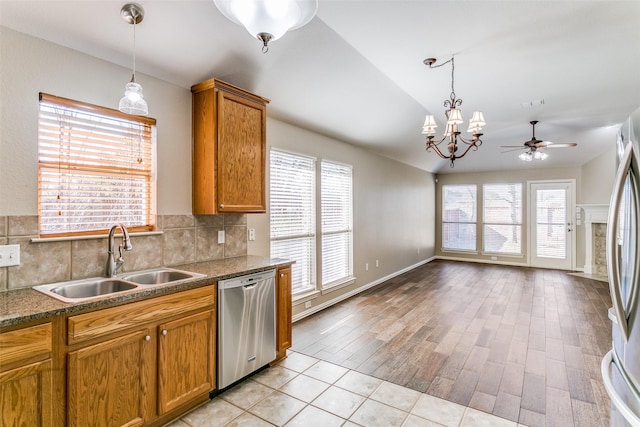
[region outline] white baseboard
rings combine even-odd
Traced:
[[[525,262],[502,261],[494,260],[479,259],[459,257],[443,256],[435,256],[434,259],[455,261],[470,262],[490,264],[505,265],[511,266],[528,267],[529,265]]]
[[[436,257],[431,257],[381,278],[369,283],[355,289],[323,303],[310,308],[293,316],[291,322],[295,322],[322,310],[348,298],[362,292],[386,281],[399,275],[409,271],[415,268],[430,262],[436,259]]]

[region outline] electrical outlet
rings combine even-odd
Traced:
[[[367,262],[365,265],[365,271],[368,271],[369,269],[369,265]]]
[[[255,241],[256,237],[255,236],[255,229],[251,228],[248,231],[248,240],[251,241]]]
[[[20,264],[20,245],[0,245],[0,267],[16,266]]]
[[[225,242],[225,231],[223,230],[219,230],[218,233],[218,244],[224,244]]]
[[[379,266],[379,260],[376,260],[376,268],[380,267]]]
[[[305,309],[307,309],[311,308],[312,303],[310,302],[312,301],[306,301],[304,305]]]

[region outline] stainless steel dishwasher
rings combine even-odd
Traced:
[[[262,367],[275,359],[275,270],[261,272],[225,280],[218,282],[218,390],[222,389]]]

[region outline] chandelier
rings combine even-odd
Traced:
[[[225,17],[237,24],[244,26],[249,33],[263,43],[262,53],[268,52],[268,43],[278,39],[288,31],[297,29],[305,25],[316,15],[318,0],[214,0],[215,5]]]
[[[451,88],[450,99],[444,100],[444,106],[449,109],[445,111],[446,119],[446,130],[442,139],[434,142],[435,132],[437,125],[433,115],[426,115],[425,121],[423,125],[422,134],[427,135],[426,148],[427,151],[434,150],[436,154],[442,158],[450,160],[450,167],[454,168],[454,161],[465,156],[468,151],[473,148],[475,152],[482,143],[481,134],[482,127],[485,123],[483,113],[479,111],[475,111],[469,122],[469,126],[467,132],[472,133],[472,139],[467,139],[461,136],[461,132],[457,129],[463,122],[461,110],[458,108],[462,103],[462,99],[456,98],[454,87],[454,57],[439,65],[434,65],[437,59],[433,58],[427,58],[422,62],[430,68],[437,68],[445,65],[451,62]],[[462,153],[458,154],[459,143],[465,144],[459,148],[466,147]],[[446,141],[446,150],[441,150],[439,146]]]

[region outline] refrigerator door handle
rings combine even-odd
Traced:
[[[609,273],[610,290],[613,308],[618,321],[621,334],[625,342],[628,342],[629,333],[627,319],[624,310],[622,299],[620,283],[620,274],[618,261],[618,247],[617,243],[618,225],[618,221],[620,206],[625,180],[629,170],[633,153],[632,145],[627,143],[615,180],[608,217],[608,224],[606,248],[608,269]]]
[[[604,357],[601,363],[601,372],[605,388],[610,398],[612,403],[625,419],[632,427],[640,427],[640,419],[626,404],[614,388],[609,370],[609,366],[613,363],[613,350],[610,350]]]

